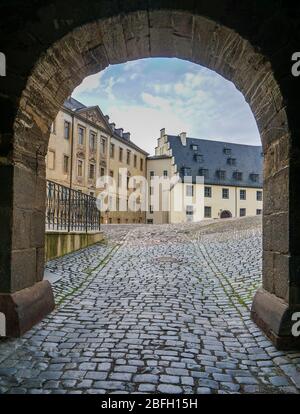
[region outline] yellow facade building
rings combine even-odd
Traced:
[[[217,219],[261,215],[263,198],[262,185],[263,178],[262,174],[263,156],[261,147],[192,138],[188,138],[185,133],[175,136],[167,135],[163,128],[155,152],[155,156],[147,158],[147,180],[155,182],[155,177],[174,179],[168,189],[161,180],[159,192],[159,202],[154,196],[155,190],[149,186],[149,210],[147,214],[147,223],[159,224],[170,223],[196,222],[206,219]],[[162,204],[169,207],[164,211]]]
[[[71,97],[64,104],[53,123],[51,132],[46,160],[47,174],[47,179],[81,192],[97,197],[104,187],[99,182],[100,177],[111,176],[118,184],[119,168],[126,168],[128,177],[139,175],[146,177],[146,161],[148,154],[131,141],[129,133],[124,133],[122,128],[116,129],[115,124],[109,122],[109,117],[103,115],[99,107],[87,107]],[[140,210],[128,212],[115,210],[109,201],[115,194],[111,193],[108,197],[108,208],[101,214],[101,222],[106,223],[144,223],[146,212]]]

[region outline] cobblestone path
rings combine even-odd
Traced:
[[[261,278],[261,231],[258,219],[245,219],[203,225],[129,226],[104,226],[108,241],[48,263],[46,273],[57,277],[53,285],[57,306],[54,312],[21,339],[0,341],[0,393],[7,393],[203,393],[298,393],[300,389],[300,353],[277,351],[249,318],[250,305]]]

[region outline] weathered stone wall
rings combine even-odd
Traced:
[[[2,117],[0,128],[0,180],[14,185],[6,189],[5,200],[0,202],[0,224],[7,242],[0,252],[0,289],[9,293],[29,286],[41,279],[44,252],[42,239],[44,202],[43,188],[45,175],[44,158],[47,148],[50,125],[64,100],[86,76],[99,71],[109,65],[139,58],[161,56],[182,58],[206,66],[232,81],[244,95],[252,110],[260,131],[265,154],[264,259],[263,287],[270,293],[296,306],[300,301],[300,280],[298,272],[298,256],[300,216],[298,210],[300,189],[298,184],[299,142],[298,98],[300,90],[299,81],[291,75],[291,57],[300,44],[300,33],[297,29],[300,6],[275,0],[239,2],[230,0],[194,1],[144,0],[110,1],[90,0],[87,5],[75,0],[65,1],[38,1],[25,3],[13,1],[8,5],[0,7],[0,16],[8,16],[1,24],[0,50],[6,53],[8,78],[0,78],[0,106]],[[22,239],[19,235],[20,228],[30,228],[30,237]],[[11,20],[8,13],[12,11],[19,17]],[[22,275],[25,265],[27,276]],[[18,2],[18,8],[11,9]]]
[[[74,233],[52,232],[46,232],[45,243],[45,260],[47,261],[51,259],[63,256],[67,254],[84,248],[92,245],[98,243],[104,239],[103,233],[99,232],[91,233]]]

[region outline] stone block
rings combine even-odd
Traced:
[[[127,15],[123,17],[122,23],[128,58],[130,60],[134,60],[134,59],[150,57],[150,30],[148,22],[148,13],[144,11],[133,13]]]
[[[31,286],[35,283],[36,279],[36,248],[29,248],[31,249],[20,250],[16,250],[12,251],[11,256],[11,292],[15,292]]]
[[[21,290],[13,294],[0,294],[0,312],[5,315],[6,323],[6,337],[20,337],[51,312],[52,312],[55,306],[54,303],[54,299],[51,286],[48,281],[42,281],[44,282],[37,283],[26,289]]]
[[[263,220],[263,245],[266,250],[275,252],[284,253],[289,253],[289,216],[287,212],[281,212],[268,215],[264,215]]]
[[[251,316],[253,320],[264,332],[272,341],[278,349],[291,349],[300,347],[300,338],[294,337],[292,334],[292,327],[293,323],[292,318],[292,313],[300,311],[300,307],[294,306],[289,307],[289,305],[282,299],[270,293],[263,289],[259,289],[256,294],[252,305]]]
[[[275,175],[271,177],[264,179],[264,201],[263,205],[264,211],[264,215],[269,215],[277,213],[285,212],[289,212],[289,196],[288,198],[289,190],[289,168],[287,167],[280,171]]]

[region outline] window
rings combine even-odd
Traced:
[[[210,178],[209,177],[209,170],[207,169],[200,169],[199,171],[199,175],[204,177],[206,179]]]
[[[135,153],[134,158],[134,168],[138,167],[137,166],[137,156]]]
[[[194,193],[194,189],[193,185],[186,185],[186,196],[189,197],[193,197]]]
[[[152,204],[151,206],[150,204],[149,209],[150,214],[153,214],[154,210]]]
[[[69,140],[70,136],[70,122],[66,121],[64,123],[64,138],[68,140]]]
[[[153,178],[155,174],[155,172],[154,171],[150,171],[150,178]]]
[[[195,155],[194,157],[196,162],[201,163],[205,160],[204,159],[203,155],[199,154],[195,154]]]
[[[165,170],[164,169],[163,174],[164,177],[168,177],[168,172],[169,171]]]
[[[231,155],[231,149],[229,148],[224,148],[223,151],[225,155]]]
[[[204,191],[205,195],[205,197],[210,198],[212,197],[212,188],[210,187],[205,187]]]
[[[143,159],[141,157],[140,162],[140,170],[143,171],[144,165]]]
[[[225,180],[226,178],[226,171],[222,170],[217,170],[216,175],[217,173],[217,177],[221,180]]]
[[[243,180],[243,176],[242,172],[236,171],[233,173],[233,178],[238,181],[242,181]]]
[[[51,125],[51,132],[52,134],[56,134],[56,121],[55,119]]]
[[[111,196],[109,196],[109,210],[111,211],[113,208],[113,197]]]
[[[262,214],[262,210],[261,209],[257,209],[256,211],[256,215],[261,215]]]
[[[127,153],[127,160],[126,158],[127,165],[130,165],[131,157],[131,151],[128,150]]]
[[[105,174],[105,170],[106,169],[102,168],[100,170],[100,175],[102,178]]]
[[[114,158],[115,149],[115,145],[111,143],[110,146],[110,158]]]
[[[78,160],[77,165],[77,175],[78,177],[82,177],[83,175],[83,162],[82,160]]]
[[[123,148],[120,147],[119,150],[119,162],[123,162]]]
[[[47,159],[48,163],[48,167],[50,170],[54,170],[55,168],[55,151],[49,150]]]
[[[256,182],[260,181],[259,180],[259,174],[255,174],[253,173],[249,175],[251,176],[250,177],[251,181]]]
[[[122,174],[119,173],[118,176],[118,186],[121,187],[122,185]]]
[[[104,154],[106,153],[106,142],[105,138],[101,138],[101,153]]]
[[[236,159],[234,158],[228,158],[227,160],[227,164],[233,166],[237,165],[236,164]]]
[[[240,211],[240,217],[245,217],[246,215],[246,209],[245,208],[241,208]]]
[[[186,205],[186,215],[189,216],[193,215],[194,214],[194,210],[193,206],[188,205],[187,207]]]
[[[256,194],[256,200],[258,201],[262,201],[263,194],[262,191],[257,191]]]
[[[112,179],[114,176],[114,171],[112,170],[111,169],[109,174]]]
[[[246,200],[246,190],[240,190],[240,200]]]
[[[187,167],[183,167],[182,170],[183,175],[186,176],[191,176],[191,168]]]
[[[69,156],[64,155],[63,164],[63,170],[65,174],[68,174],[69,170]]]
[[[80,145],[84,145],[84,128],[80,127],[78,127],[78,144]]]
[[[204,211],[204,217],[207,218],[211,218],[212,214],[212,212],[211,207],[207,206],[205,206]]]
[[[198,151],[198,145],[194,144],[192,145],[191,146],[192,150],[194,151]]]
[[[94,179],[95,175],[95,166],[94,164],[90,164],[89,169],[89,179]]]
[[[90,132],[90,149],[91,151],[95,151],[96,149],[96,134],[94,132]]]
[[[94,197],[95,193],[94,195],[94,192],[90,192],[90,196],[93,197]]]
[[[225,199],[229,199],[229,189],[223,188],[222,191],[222,198]]]

